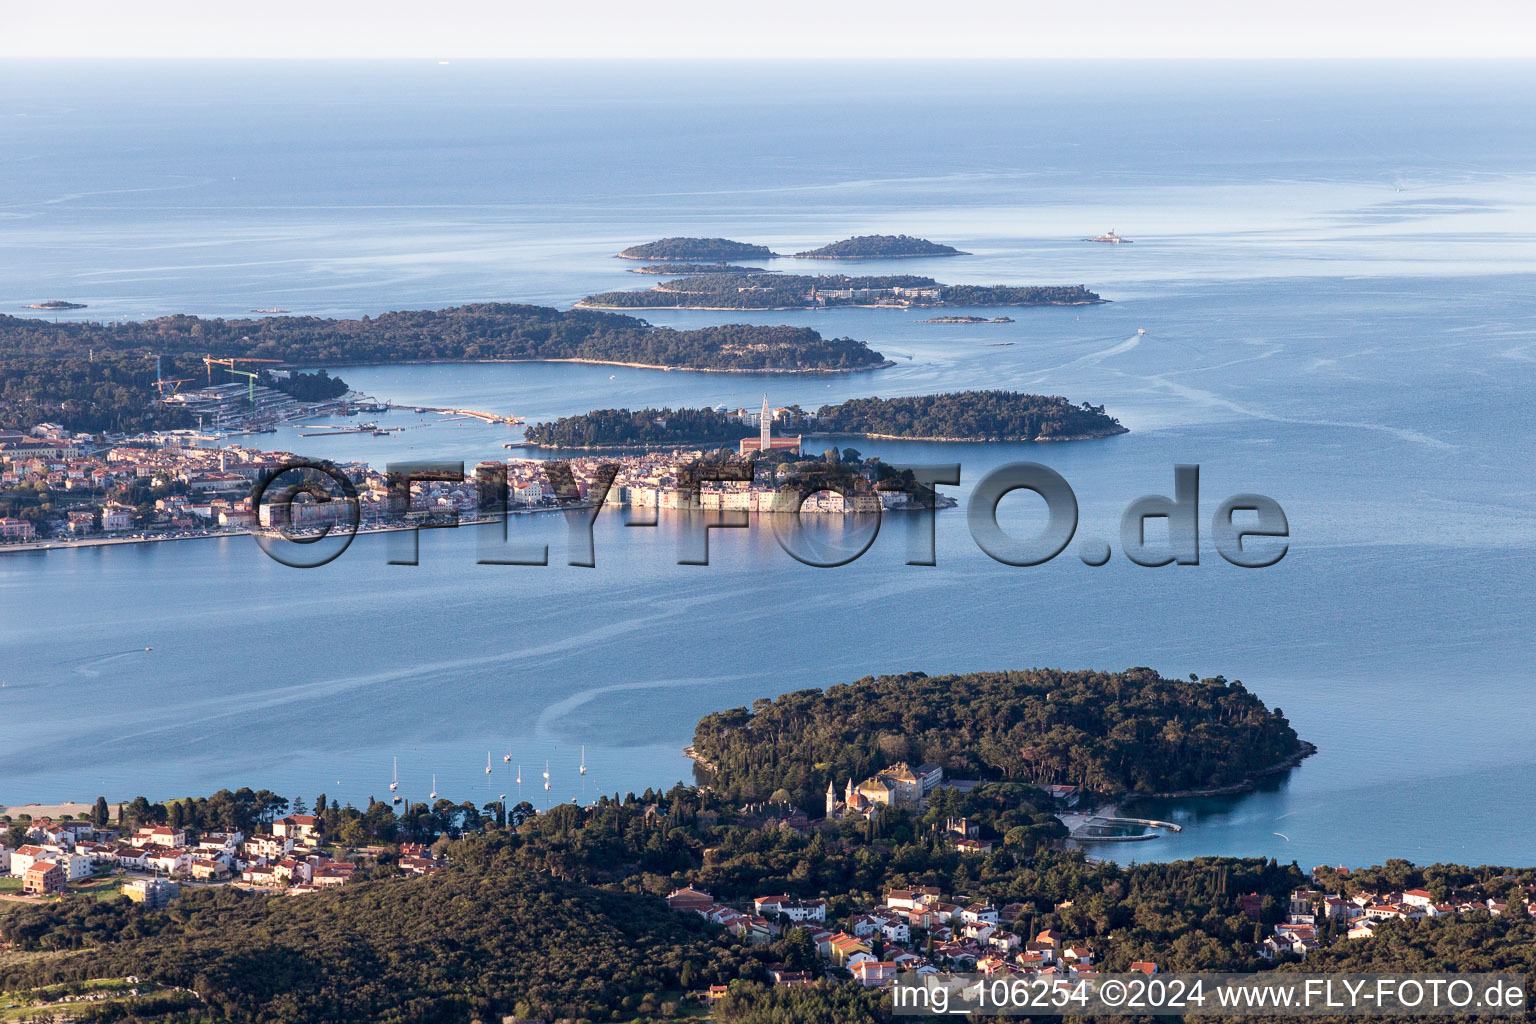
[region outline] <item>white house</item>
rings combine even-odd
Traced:
[[[143,850],[127,844],[116,847],[114,851],[113,858],[118,865],[126,869],[137,870],[148,870],[148,854]]]
[[[10,874],[14,877],[23,877],[32,866],[39,861],[50,859],[49,853],[39,846],[30,844],[20,847],[11,853],[9,866]]]
[[[961,911],[961,918],[965,923],[982,922],[998,923],[999,918],[998,909],[993,905],[976,902],[964,907]]]
[[[67,882],[73,882],[91,877],[95,864],[94,858],[88,855],[77,853],[70,853],[52,858],[64,871]]]

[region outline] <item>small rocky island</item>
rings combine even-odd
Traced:
[[[721,238],[670,237],[630,247],[617,254],[617,258],[654,261],[726,261],[742,259],[766,259],[775,256],[767,247]]]
[[[61,300],[50,300],[44,302],[29,304],[25,307],[29,309],[52,311],[84,309],[88,306],[83,303],[78,303]]]
[[[942,324],[994,324],[1015,322],[1012,317],[1003,316],[986,318],[970,315],[962,316],[943,316],[917,321],[921,323]]]
[[[940,257],[970,255],[952,246],[936,243],[926,239],[903,235],[873,235],[857,236],[828,244],[817,249],[795,253],[793,258],[816,259],[855,259]]]

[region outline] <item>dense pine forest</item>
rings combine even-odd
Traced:
[[[831,243],[816,249],[794,253],[795,258],[840,259],[893,258],[970,255],[951,246],[908,235],[873,235],[857,236]]]
[[[884,358],[863,343],[846,338],[827,339],[809,328],[729,324],[684,331],[655,326],[626,315],[510,304],[476,304],[435,311],[392,312],[354,320],[278,316],[247,320],[203,319],[182,314],[144,322],[113,324],[56,322],[0,315],[0,425],[27,426],[47,419],[80,431],[125,431],[186,426],[183,414],[160,405],[153,386],[158,356],[164,377],[206,380],[203,355],[266,358],[300,366],[426,361],[533,360],[576,359],[717,370],[838,371],[882,366]],[[335,381],[293,384],[335,391]]]
[[[1301,754],[1306,749],[1279,709],[1270,710],[1238,681],[1168,679],[1145,667],[1115,673],[1042,669],[928,677],[921,673],[865,678],[851,684],[795,692],[704,717],[695,731],[693,749],[713,766],[712,784],[728,797],[740,798],[785,789],[797,803],[817,802],[830,782],[856,781],[897,761],[937,763],[952,776],[1078,785],[1102,794],[1165,792],[1239,784],[1251,775]]]
[[[648,289],[603,292],[585,297],[577,306],[591,308],[790,309],[880,304],[900,307],[1082,305],[1103,302],[1100,296],[1082,286],[941,285],[932,278],[914,275],[849,276],[845,275],[749,275],[711,274],[668,280]]]

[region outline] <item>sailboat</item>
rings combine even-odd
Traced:
[[[432,789],[429,795],[429,800],[436,800],[437,794],[435,780],[435,773],[432,777]]]
[[[551,788],[550,780],[549,762],[546,760],[546,767],[543,773],[544,783],[544,789],[548,792]]]
[[[492,773],[491,754],[488,750],[487,755],[487,762],[486,766],[485,771],[488,775]]]
[[[398,759],[397,756],[394,760],[394,771],[392,781],[390,785],[391,792],[394,792],[398,790]]]
[[[581,761],[579,769],[579,773],[582,775],[587,775],[587,767],[585,763],[584,752],[584,744],[581,748]]]
[[[510,763],[511,759],[510,751],[504,755],[504,763]]]

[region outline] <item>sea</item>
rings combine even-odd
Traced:
[[[800,312],[645,311],[654,324],[787,323],[866,340],[896,365],[847,375],[779,376],[563,364],[330,366],[355,389],[398,404],[492,410],[538,420],[608,407],[820,405],[853,398],[1006,387],[1104,405],[1130,433],[1061,445],[839,441],[890,462],[961,465],[956,507],[936,514],[934,566],[907,565],[912,518],[888,514],[867,554],[839,568],[813,568],[784,553],[769,523],[708,531],[709,565],[678,564],[699,538],[681,519],[638,530],[606,510],[593,527],[594,568],[573,567],[560,515],[518,516],[511,531],[549,543],[548,566],[481,565],[486,527],[423,532],[418,566],[389,565],[388,538],[362,535],[334,562],[308,571],[277,564],[249,537],[4,554],[0,570],[0,803],[175,797],[246,785],[300,798],[387,799],[394,768],[405,796],[548,804],[662,787],[693,777],[682,751],[703,713],[876,674],[1048,667],[1227,676],[1279,707],[1318,753],[1247,795],[1122,803],[1121,811],[1185,826],[1148,842],[1089,845],[1093,856],[1146,861],[1220,854],[1353,866],[1384,861],[1536,864],[1533,599],[1536,405],[1536,68],[1506,64],[1051,62],[663,63],[8,62],[0,66],[0,313],[55,318],[247,317],[257,308],[336,318],[495,300],[567,306],[589,292],[652,284],[613,253],[667,235],[725,236],[792,253],[857,233],[910,233],[960,247],[968,257],[814,265],[812,272],[923,273],[947,282],[1085,284],[1111,301],[1088,307],[954,310],[1013,323],[928,325],[917,311],[853,308]],[[1080,508],[1076,540],[1049,564],[1020,568],[993,561],[970,536],[965,503],[986,474],[1012,462],[1041,462],[1068,480]],[[305,439],[295,429],[231,440],[336,460],[498,459],[520,429],[403,409],[373,417],[405,431]],[[1172,495],[1175,465],[1200,466],[1200,564],[1143,568],[1121,552],[1119,517],[1141,495]],[[1247,492],[1273,498],[1290,524],[1285,558],[1263,570],[1231,566],[1215,552],[1209,519],[1223,499]],[[1044,503],[1017,490],[999,505],[1000,524],[1022,536],[1041,529]],[[859,547],[870,524],[814,525],[816,543]],[[67,315],[24,310],[48,298],[88,304]],[[1102,568],[1078,557],[1085,540],[1114,549]],[[1134,244],[1084,243],[1111,227]]]

